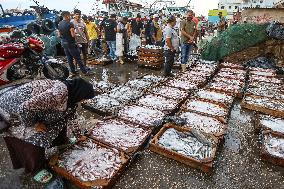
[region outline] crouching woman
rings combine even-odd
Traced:
[[[75,136],[80,137],[80,129],[75,123],[76,104],[83,100],[93,98],[94,96],[94,91],[92,85],[86,81],[80,78],[76,78],[76,79],[64,81],[47,80],[40,80],[34,81],[17,86],[6,88],[0,91],[0,130],[4,131],[3,133],[5,142],[7,146],[14,169],[24,168],[26,173],[34,174],[41,170],[45,165],[45,150],[54,146],[66,144],[68,141],[67,130],[72,132]]]

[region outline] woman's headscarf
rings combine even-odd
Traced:
[[[74,78],[76,79],[68,80],[67,80],[63,82],[67,85],[68,93],[68,98],[67,107],[71,108],[75,106],[76,104],[77,103],[85,99],[90,99],[94,97],[95,96],[95,92],[93,88],[92,84],[85,80],[81,78]]]

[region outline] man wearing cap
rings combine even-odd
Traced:
[[[163,35],[162,30],[158,22],[159,20],[159,16],[158,14],[154,14],[153,16],[153,20],[151,26],[151,33],[153,40],[153,44],[158,46],[162,46],[162,41]]]
[[[112,60],[116,61],[117,60],[117,56],[115,55],[116,47],[116,29],[117,27],[116,16],[115,14],[111,14],[110,17],[110,19],[105,20],[102,26],[104,30],[105,35],[105,39],[109,48],[110,51],[109,56],[110,56]]]
[[[189,57],[193,48],[194,40],[196,36],[196,23],[192,20],[194,14],[192,10],[187,11],[186,20],[182,20],[180,28],[181,32],[181,65],[183,73],[185,70],[186,72],[186,64],[188,63]]]
[[[176,19],[173,15],[168,18],[167,23],[168,23],[164,31],[165,31],[164,37],[165,39],[165,44],[164,48],[165,52],[165,58],[164,75],[165,77],[172,76],[171,70],[174,63],[175,55],[179,48],[179,40],[178,35],[175,29],[174,28],[176,24]]]

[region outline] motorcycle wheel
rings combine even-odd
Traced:
[[[69,75],[69,71],[67,67],[61,64],[53,63],[50,64],[50,65],[54,70],[55,71],[57,72],[57,76],[55,76],[51,73],[50,72],[47,68],[48,67],[44,67],[43,69],[43,73],[46,78],[51,79],[56,79],[63,80],[67,79]]]

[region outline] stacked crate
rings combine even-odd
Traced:
[[[153,68],[157,68],[157,69],[161,68],[164,62],[164,53],[163,48],[155,46],[143,46],[137,49],[138,55],[138,65],[140,66]]]

